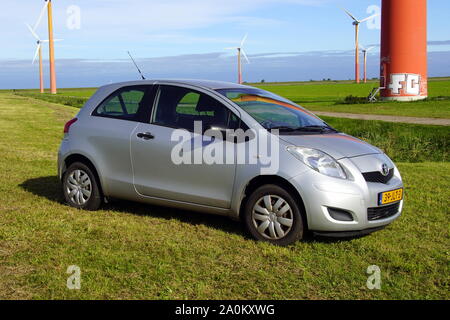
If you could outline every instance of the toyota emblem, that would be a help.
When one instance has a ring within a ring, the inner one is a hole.
[[[387,176],[389,173],[389,169],[387,164],[385,163],[383,163],[381,168],[381,172],[383,176]]]

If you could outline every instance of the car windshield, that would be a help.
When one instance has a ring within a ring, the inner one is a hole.
[[[327,130],[334,130],[325,123],[325,122],[303,108],[288,100],[264,90],[253,88],[244,88],[242,89],[219,89],[218,92],[237,104],[265,128],[269,130],[272,129],[278,129],[282,132],[291,132],[295,131],[312,132],[323,132]]]

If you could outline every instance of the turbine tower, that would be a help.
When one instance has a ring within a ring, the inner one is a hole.
[[[238,52],[237,56],[238,60],[238,83],[241,84],[243,83],[242,70],[242,55],[249,64],[250,62],[243,48],[243,47],[248,35],[246,34],[242,40],[239,47],[232,47],[226,48],[224,49],[231,50],[237,50]]]
[[[367,21],[374,18],[380,14],[375,14],[364,19],[360,20],[359,20],[353,16],[350,12],[345,9],[343,9],[346,14],[353,20],[353,24],[355,27],[355,79],[356,83],[360,83],[360,74],[359,53],[359,25],[363,22]]]
[[[382,100],[409,101],[421,100],[427,98],[428,94],[428,70],[427,47],[427,0],[382,0],[382,10],[380,60],[380,77],[381,81],[380,86],[382,88],[380,93]]]
[[[51,0],[45,0],[48,13],[48,31],[49,37],[48,35],[49,43],[49,52],[50,74],[50,90],[52,94],[57,94],[56,79],[55,63],[54,46],[53,30],[52,9],[52,4]]]
[[[372,47],[366,48],[365,47],[361,45],[362,50],[364,58],[364,83],[367,83],[367,56],[368,52],[375,48],[376,47]]]

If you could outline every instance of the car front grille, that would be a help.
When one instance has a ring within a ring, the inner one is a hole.
[[[392,216],[398,213],[400,205],[400,202],[397,202],[397,203],[380,207],[368,208],[368,220],[370,221],[384,219]]]
[[[368,172],[362,173],[363,176],[367,182],[371,182],[387,184],[392,178],[394,174],[394,168],[390,169],[388,174],[387,176],[383,176],[381,172],[377,171],[372,172]]]

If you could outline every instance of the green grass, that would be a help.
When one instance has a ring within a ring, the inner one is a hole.
[[[57,96],[61,96],[78,97],[88,98],[94,94],[97,89],[98,88],[59,88],[58,91]],[[38,90],[34,89],[22,89],[18,90],[15,90],[15,92],[20,93],[35,93],[40,94]],[[50,94],[48,90],[47,90],[45,94]],[[10,91],[12,90],[7,90]]]
[[[86,102],[95,92],[98,88],[71,88],[67,89],[59,89],[57,94],[53,95],[47,92],[43,94],[39,93],[38,90],[32,89],[18,90],[14,90],[13,93],[20,96],[27,97],[44,100],[44,101],[61,104],[74,107],[81,108]],[[11,92],[11,90],[8,91]]]
[[[343,104],[344,98],[350,95],[361,97],[367,97],[372,88],[378,85],[378,81],[370,81],[366,84],[356,84],[349,81],[329,81],[297,82],[254,84],[250,84],[275,93],[285,97],[307,108],[312,111],[321,111],[399,116],[425,117],[436,118],[450,118],[450,78],[446,77],[444,78],[433,78],[429,79],[429,94],[430,100],[406,103],[394,102],[379,102],[367,104]],[[24,96],[39,98],[48,101],[77,107],[81,107],[87,99],[95,92],[96,88],[68,88],[59,90],[56,96],[47,93],[43,95],[39,94],[36,90],[16,90],[16,94]],[[441,102],[438,97],[446,97]]]
[[[56,176],[56,156],[64,122],[72,117],[78,109],[9,94],[0,94],[0,214],[0,298],[71,299],[283,299],[449,299],[448,218],[450,193],[450,166],[449,162],[397,163],[405,181],[406,198],[403,216],[386,229],[363,238],[341,241],[308,240],[286,248],[277,247],[249,239],[238,223],[220,217],[125,202],[111,203],[98,212],[79,211],[64,205]],[[377,264],[381,268],[382,290],[367,290],[367,266]],[[66,286],[68,265],[77,265],[81,268],[82,290],[68,290]],[[366,127],[385,130],[378,122],[374,127]]]
[[[303,106],[312,111],[322,111],[367,114],[373,114],[399,116],[426,117],[437,118],[450,118],[450,101],[448,98],[450,95],[450,80],[437,78],[439,79],[430,79],[429,84],[429,94],[430,100],[405,103],[397,102],[379,102],[367,104],[344,104],[344,98],[350,95],[361,97],[367,97],[372,88],[378,84],[374,82],[363,84],[358,84],[342,82],[332,83],[320,82],[320,83],[286,84],[257,84],[256,86],[287,98]],[[434,101],[439,97],[448,97],[441,101]]]
[[[421,162],[426,161],[450,161],[450,128],[443,126],[434,126],[394,123],[379,121],[374,121],[358,120],[329,117],[320,117],[333,127],[343,132],[360,138],[380,148],[393,159],[396,161]]]
[[[53,103],[63,104],[64,105],[78,108],[82,108],[84,104],[88,101],[89,98],[80,96],[65,96],[62,94],[55,95],[47,94],[43,94],[31,92],[23,91],[16,91],[15,95],[37,99]]]
[[[427,118],[443,118],[450,119],[450,101],[418,101],[416,102],[409,102],[405,103],[399,102],[379,102],[367,104],[351,104],[353,105],[345,104],[315,105],[306,103],[302,105],[312,111],[342,112],[343,113],[368,114],[396,116],[422,117]]]

